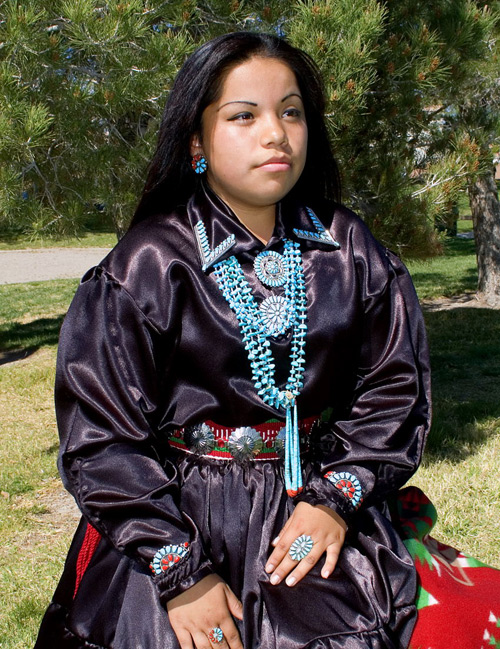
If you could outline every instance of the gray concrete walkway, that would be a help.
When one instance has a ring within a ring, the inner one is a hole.
[[[90,268],[94,266],[105,257],[110,250],[106,248],[49,248],[45,249],[35,249],[0,251],[0,284],[10,284],[68,278],[80,278]]]

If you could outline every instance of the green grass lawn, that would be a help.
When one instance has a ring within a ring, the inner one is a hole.
[[[424,300],[452,296],[475,291],[477,284],[477,269],[474,243],[473,239],[449,238],[444,238],[443,243],[444,255],[427,260],[408,261],[407,265],[411,273],[420,299]],[[458,223],[458,233],[464,233],[472,230],[472,224],[470,220],[461,219]]]
[[[20,235],[18,236],[0,236],[0,250],[33,249],[58,247],[61,248],[70,248],[79,247],[83,248],[96,247],[111,248],[116,244],[117,238],[114,232],[103,231],[103,232],[88,231],[82,233],[77,237],[63,237],[55,239],[43,239]]]
[[[3,605],[0,609],[0,648],[5,649],[26,649],[32,645],[40,619],[57,582],[71,537],[73,525],[57,515],[56,496],[61,489],[56,470],[57,436],[52,399],[57,332],[77,283],[75,279],[19,285],[0,286],[0,349],[9,354],[20,353],[20,361],[0,364],[0,518],[2,544],[0,548],[0,589]],[[426,310],[425,315],[429,337],[433,372],[434,420],[422,467],[411,482],[420,487],[433,499],[440,517],[434,536],[500,568],[498,541],[500,537],[500,380],[500,313],[489,309],[459,307],[448,311]],[[426,299],[472,291],[476,280],[473,242],[465,240],[452,240],[445,244],[446,256],[429,261],[410,264],[420,297]]]

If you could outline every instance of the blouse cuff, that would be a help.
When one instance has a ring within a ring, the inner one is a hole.
[[[204,556],[198,544],[190,544],[186,542],[179,544],[169,544],[159,549],[154,556],[150,566],[158,590],[161,603],[165,606],[168,601],[184,592],[205,577],[213,573],[212,565],[209,559]]]
[[[327,471],[323,474],[313,470],[307,478],[303,492],[295,498],[296,502],[306,502],[312,505],[324,505],[338,513],[347,523],[361,506],[364,500],[364,491],[360,480],[357,475],[345,468]]]

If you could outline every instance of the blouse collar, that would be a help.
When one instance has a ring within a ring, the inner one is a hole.
[[[212,191],[204,179],[187,205],[188,218],[199,248],[200,258],[205,270],[210,271],[213,264],[234,255],[242,261],[252,261],[260,251],[281,248],[283,239],[300,240],[303,248],[319,248],[327,250],[334,250],[340,248],[331,235],[325,234],[326,239],[316,238],[318,230],[313,219],[322,231],[329,233],[332,223],[332,214],[329,215],[329,224],[324,223],[308,208],[289,199],[285,199],[277,204],[275,228],[270,239],[266,245],[245,227],[226,203]],[[309,232],[311,237],[307,238]]]

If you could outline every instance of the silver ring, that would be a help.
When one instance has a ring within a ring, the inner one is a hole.
[[[290,545],[289,555],[293,561],[300,561],[306,557],[309,554],[313,547],[313,541],[311,536],[307,535],[301,535]]]
[[[213,628],[212,628],[207,637],[208,637],[209,641],[215,644],[219,644],[223,642],[224,638],[223,630],[219,627],[215,627]]]

